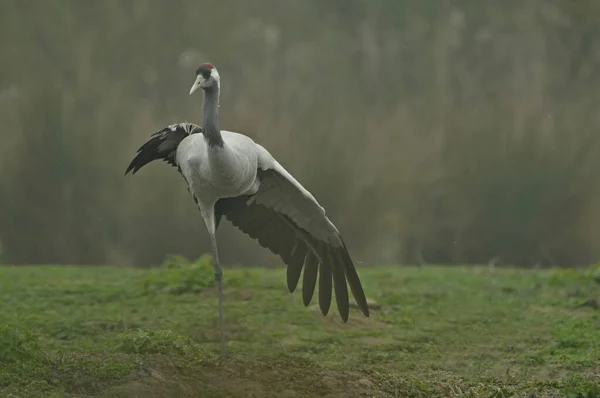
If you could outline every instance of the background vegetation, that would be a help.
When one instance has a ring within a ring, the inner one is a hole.
[[[596,262],[600,255],[600,117],[600,2],[593,0],[468,1],[464,0],[336,0],[174,1],[134,0],[79,1],[3,0],[0,7],[0,260],[8,263],[157,264],[168,253],[181,253],[194,257],[209,249],[202,221],[179,176],[163,164],[150,167],[132,179],[121,175],[138,146],[160,126],[183,120],[200,122],[200,97],[187,96],[197,62],[215,62],[223,78],[222,128],[244,132],[265,145],[324,205],[345,236],[353,253],[361,263],[478,263],[492,261],[528,266],[537,264],[574,265]],[[223,262],[270,265],[278,261],[229,226],[221,231]]]

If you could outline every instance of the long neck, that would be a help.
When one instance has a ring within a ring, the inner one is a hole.
[[[219,87],[215,86],[204,90],[203,117],[203,133],[208,142],[209,146],[213,146],[223,147],[224,142],[219,127],[219,116],[218,112],[219,102]]]

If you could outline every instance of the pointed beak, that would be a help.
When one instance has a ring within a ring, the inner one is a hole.
[[[196,79],[189,92],[189,95],[191,95],[200,87],[204,81],[204,78],[200,75],[199,74],[196,78]]]

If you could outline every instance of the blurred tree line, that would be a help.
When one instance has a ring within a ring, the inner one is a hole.
[[[0,260],[7,263],[154,264],[171,252],[194,257],[210,249],[202,220],[176,171],[161,163],[148,167],[134,177],[122,177],[127,164],[148,135],[167,124],[185,120],[201,123],[201,96],[188,97],[196,65],[202,61],[215,62],[222,76],[221,116],[223,128],[243,132],[264,145],[322,202],[346,239],[359,264],[388,263],[481,263],[492,261],[521,265],[576,265],[597,261],[600,256],[600,110],[600,2],[594,0],[471,1],[467,0],[220,0],[184,1],[124,0],[82,1],[3,0],[0,7]],[[220,231],[224,262],[250,265],[277,263],[275,258],[229,225]]]

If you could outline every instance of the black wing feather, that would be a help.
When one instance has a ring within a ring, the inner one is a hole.
[[[329,311],[331,302],[332,294],[332,264],[327,260],[329,259],[324,259],[319,268],[319,305],[321,312],[325,317]],[[342,315],[341,310],[340,313]]]
[[[177,166],[175,158],[177,148],[183,139],[192,134],[201,133],[203,129],[199,126],[191,123],[179,123],[164,128],[152,134],[150,139],[139,148],[136,155],[127,168],[125,174],[127,174],[131,171],[134,174],[145,165],[155,160],[162,160],[173,166]]]
[[[317,276],[318,272],[318,260],[316,256],[311,251],[307,252],[304,264],[303,284],[302,286],[303,302],[305,306],[309,305],[312,299],[316,285]]]
[[[292,293],[294,292],[298,284],[303,267],[305,258],[307,254],[307,248],[304,242],[299,239],[295,239],[295,242],[292,248],[289,260],[287,263],[289,264],[287,274],[287,280],[288,290]]]
[[[342,260],[341,254],[337,251],[328,250],[328,258],[330,259],[332,266],[333,280],[337,305],[341,316],[344,321],[347,321],[349,314],[349,302],[348,291],[346,282],[345,267]]]

